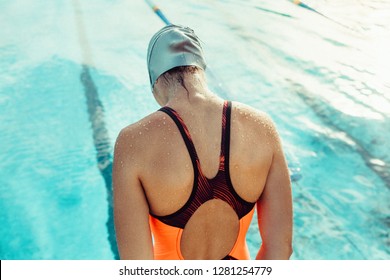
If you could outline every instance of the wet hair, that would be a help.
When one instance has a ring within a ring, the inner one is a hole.
[[[185,74],[194,74],[201,69],[199,67],[190,65],[191,66],[181,66],[173,68],[168,71],[167,71],[161,75],[158,79],[158,80],[162,79],[166,85],[171,86],[180,85],[186,89],[186,90],[188,94],[188,90],[186,87],[184,82],[184,78]]]

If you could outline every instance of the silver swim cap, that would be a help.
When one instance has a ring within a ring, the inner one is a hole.
[[[168,25],[157,32],[150,41],[147,56],[147,64],[152,92],[155,82],[159,76],[171,69],[176,67],[193,65],[205,70],[206,66],[201,45],[199,40],[192,29],[178,25]]]

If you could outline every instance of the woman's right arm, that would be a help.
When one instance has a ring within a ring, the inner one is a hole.
[[[275,128],[271,134],[271,139],[274,151],[271,166],[267,178],[264,190],[257,203],[258,224],[262,241],[261,247],[257,255],[256,259],[269,259],[273,260],[280,259],[289,259],[292,253],[292,230],[293,226],[292,203],[291,184],[287,165],[279,136]],[[271,121],[271,125],[274,126]]]

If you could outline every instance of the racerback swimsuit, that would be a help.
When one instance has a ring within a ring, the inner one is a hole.
[[[194,180],[192,192],[187,202],[178,210],[171,214],[163,216],[157,216],[150,212],[150,224],[154,239],[154,259],[184,259],[181,253],[180,246],[181,238],[184,228],[191,217],[200,206],[206,202],[213,199],[219,199],[225,202],[231,206],[239,218],[239,231],[236,242],[230,252],[222,259],[249,259],[249,253],[246,242],[246,234],[252,219],[255,203],[248,202],[241,198],[236,192],[232,184],[229,172],[230,129],[231,109],[231,101],[225,101],[223,106],[222,123],[222,132],[221,147],[219,169],[217,175],[211,179],[206,178],[202,172],[198,156],[187,127],[177,112],[173,109],[168,107],[164,107],[159,110],[169,115],[176,124],[182,136],[190,156],[192,162],[194,173]]]

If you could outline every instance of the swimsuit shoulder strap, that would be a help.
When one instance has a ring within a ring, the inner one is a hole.
[[[224,101],[222,116],[222,129],[221,146],[220,157],[219,170],[222,171],[229,170],[230,137],[231,113],[232,103],[228,100]],[[199,161],[197,153],[190,134],[188,129],[183,120],[180,116],[176,110],[166,106],[159,109],[161,111],[169,115],[174,122],[177,126],[186,145],[188,151],[190,155],[194,168],[197,169],[197,161]]]
[[[225,101],[224,103],[222,117],[222,132],[221,143],[220,162],[219,171],[223,171],[227,170],[227,173],[229,171],[228,164],[229,164],[230,142],[230,132],[231,114],[231,110],[232,106],[231,101]]]
[[[161,111],[169,115],[173,121],[174,121],[178,128],[184,141],[191,158],[191,159],[194,169],[197,169],[197,166],[198,156],[189,131],[183,120],[178,113],[178,112],[173,109],[169,107],[166,106],[159,109],[159,111]]]

